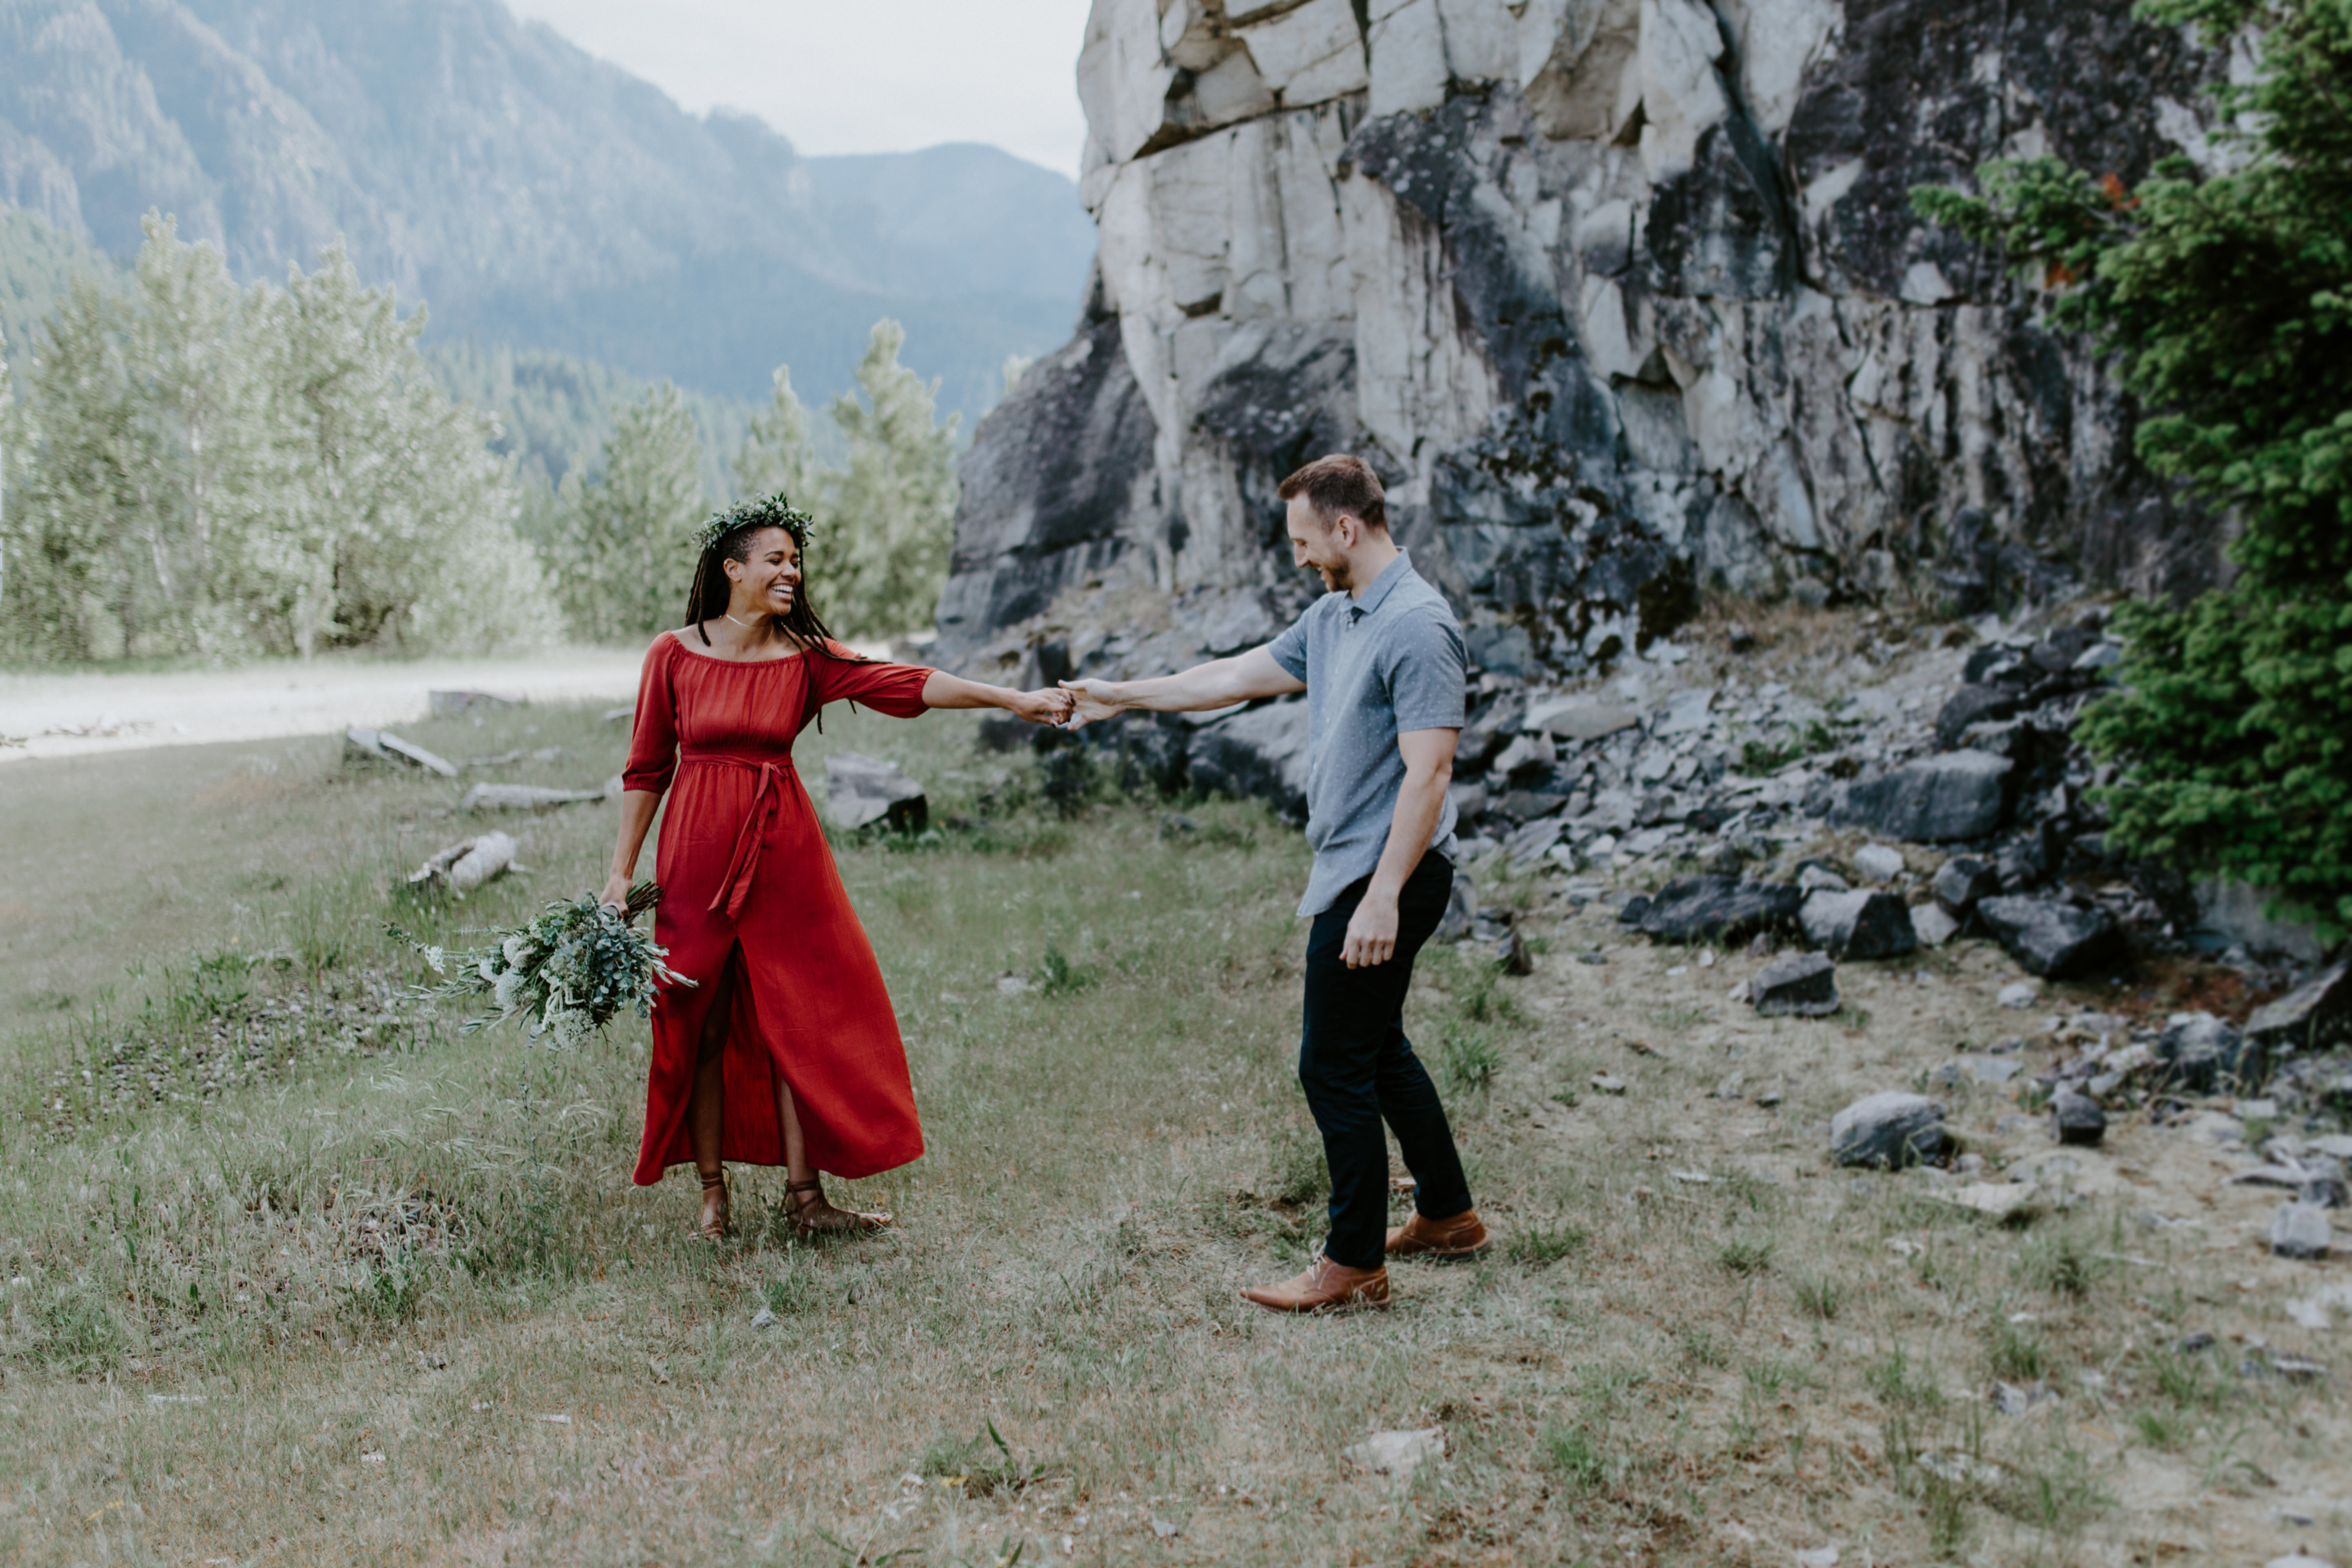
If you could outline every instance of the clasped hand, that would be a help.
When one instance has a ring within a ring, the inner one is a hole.
[[[1022,719],[1034,723],[1060,726],[1071,717],[1072,700],[1068,692],[1054,688],[1046,688],[1036,690],[1017,693],[1007,710]]]

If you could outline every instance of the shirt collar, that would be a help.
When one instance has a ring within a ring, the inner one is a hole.
[[[1401,547],[1396,557],[1350,605],[1351,620],[1358,621],[1376,611],[1402,580],[1414,574],[1408,552]]]

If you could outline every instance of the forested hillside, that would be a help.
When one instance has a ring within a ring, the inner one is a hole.
[[[498,0],[414,0],[385,6],[335,6],[304,0],[19,0],[0,8],[0,201],[123,259],[139,248],[141,216],[152,207],[175,216],[184,238],[218,243],[238,279],[279,279],[341,236],[358,276],[430,304],[429,342],[467,339],[592,357],[626,373],[748,400],[764,397],[773,366],[792,363],[804,385],[848,385],[870,325],[886,314],[905,323],[908,358],[942,379],[941,405],[973,416],[993,399],[1008,356],[1040,353],[1067,333],[1091,253],[1094,234],[1069,179],[984,147],[943,147],[907,155],[806,160],[773,130],[740,115],[689,116],[655,88],[511,16]]]

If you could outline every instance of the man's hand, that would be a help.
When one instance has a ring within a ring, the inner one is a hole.
[[[1398,894],[1368,888],[1349,921],[1343,943],[1343,963],[1350,969],[1373,966],[1389,961],[1395,952],[1399,924]]]
[[[1063,680],[1058,684],[1071,704],[1071,710],[1062,723],[1065,728],[1075,731],[1090,722],[1104,721],[1115,717],[1125,710],[1110,700],[1115,684],[1098,678],[1077,680]]]
[[[1022,719],[1034,723],[1059,725],[1069,717],[1073,700],[1066,691],[1054,689],[1042,689],[1037,690],[1020,693],[1008,710]]]

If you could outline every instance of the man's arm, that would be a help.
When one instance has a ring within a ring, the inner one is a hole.
[[[1174,675],[1132,682],[1113,682],[1094,679],[1059,683],[1074,696],[1074,710],[1065,727],[1072,731],[1132,709],[1174,711],[1214,710],[1254,700],[1305,690],[1306,681],[1289,673],[1276,660],[1268,647],[1262,646],[1245,653],[1205,663]]]
[[[1398,744],[1406,764],[1406,776],[1399,792],[1386,844],[1368,888],[1349,921],[1343,945],[1342,960],[1349,969],[1387,963],[1394,954],[1399,926],[1399,900],[1402,889],[1429,847],[1444,809],[1459,729],[1421,729],[1399,734]]]

